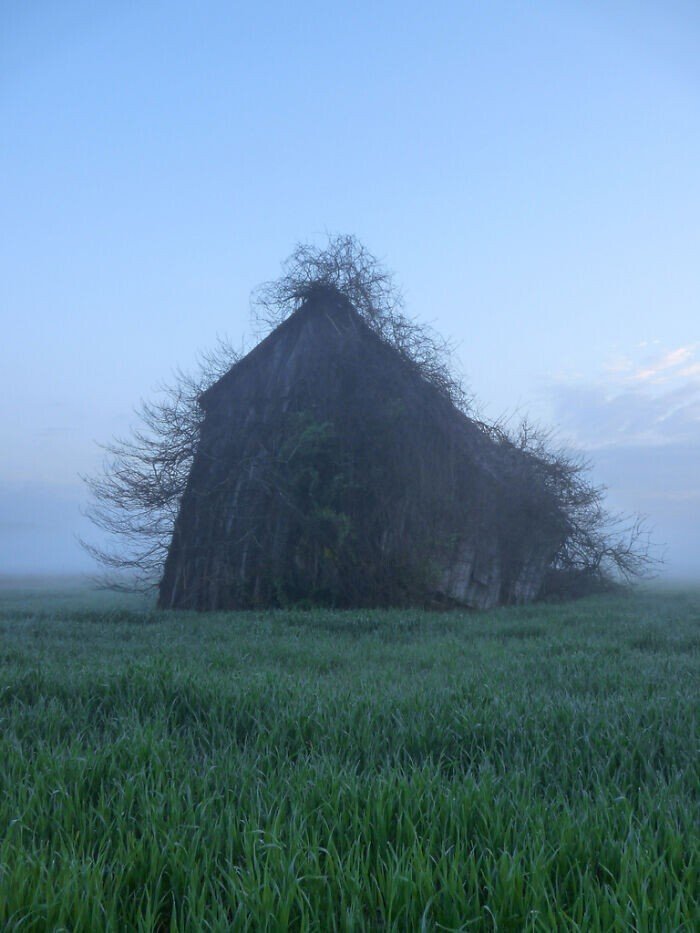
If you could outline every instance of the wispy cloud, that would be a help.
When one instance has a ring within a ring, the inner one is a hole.
[[[546,392],[552,419],[563,438],[592,456],[596,480],[608,485],[614,505],[628,511],[646,513],[656,529],[655,540],[668,545],[668,571],[697,576],[700,572],[700,344],[689,344],[677,347],[640,345],[606,362],[595,379],[573,374],[559,374],[549,381]]]
[[[560,375],[549,383],[548,392],[552,405],[555,423],[576,443],[589,449],[643,444],[651,446],[700,440],[700,344],[687,344],[637,361],[630,355],[614,358],[604,365],[598,378],[585,380],[577,376]]]
[[[698,345],[694,344],[671,350],[657,357],[644,366],[631,373],[629,379],[636,382],[649,382],[655,384],[664,384],[679,378],[686,378],[694,373],[700,372],[700,363],[693,363],[693,357]]]

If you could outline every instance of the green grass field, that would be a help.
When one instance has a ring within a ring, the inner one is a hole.
[[[421,612],[288,612],[202,615],[157,613],[113,597],[3,587],[0,592],[0,928],[28,930],[364,930],[696,930],[700,928],[699,788],[700,591],[663,592],[475,614]]]

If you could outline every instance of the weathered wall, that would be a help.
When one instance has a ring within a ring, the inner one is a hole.
[[[523,505],[507,484],[497,445],[426,382],[372,332],[345,302],[307,303],[202,397],[206,414],[200,444],[180,510],[160,590],[160,606],[209,609],[270,605],[307,596],[338,605],[374,605],[433,598],[440,592],[446,597],[481,609],[501,601],[524,602],[536,596],[545,569],[558,542],[551,530],[519,537],[509,532],[509,512]]]

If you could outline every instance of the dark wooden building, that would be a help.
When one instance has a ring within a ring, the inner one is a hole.
[[[305,601],[342,607],[452,602],[478,608],[529,601],[538,595],[548,568],[565,532],[545,484],[534,481],[523,453],[500,441],[456,407],[412,362],[374,332],[341,293],[329,288],[311,290],[304,304],[200,397],[204,423],[160,585],[160,606],[206,610],[294,604]]]

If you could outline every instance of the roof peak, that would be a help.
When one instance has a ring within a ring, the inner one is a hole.
[[[320,281],[315,281],[300,286],[297,292],[297,296],[301,302],[301,307],[312,304],[333,302],[332,303],[341,307],[352,307],[352,303],[348,297],[342,290],[332,283]]]

